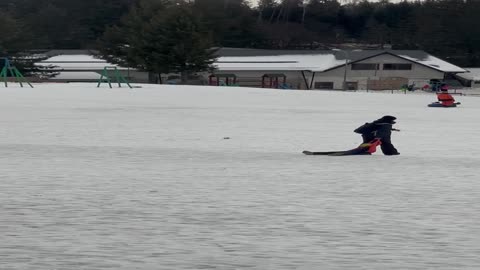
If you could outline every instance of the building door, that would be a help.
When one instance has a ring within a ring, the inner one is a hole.
[[[358,90],[358,82],[346,82],[347,86],[347,88],[345,89],[350,90]]]

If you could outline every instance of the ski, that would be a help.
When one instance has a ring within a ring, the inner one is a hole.
[[[320,152],[305,151],[301,152],[306,155],[328,155],[337,153],[341,153],[345,151],[336,151]]]
[[[365,153],[365,148],[356,148],[354,149],[353,149],[345,151],[333,151],[321,152],[303,151],[303,154],[308,155],[317,155],[336,156],[340,156],[359,155],[371,155],[370,153],[366,152]]]
[[[302,152],[303,154],[308,155],[320,155],[335,156],[339,156],[360,155],[370,155],[376,151],[376,147],[382,143],[379,139],[375,139],[367,143],[363,143],[359,146],[356,148],[350,150],[342,151],[336,151],[318,152],[308,151],[306,150]]]

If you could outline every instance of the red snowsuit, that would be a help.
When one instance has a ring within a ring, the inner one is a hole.
[[[455,100],[448,92],[442,92],[437,94],[438,101],[441,102],[442,105],[446,106],[450,106],[454,104]]]

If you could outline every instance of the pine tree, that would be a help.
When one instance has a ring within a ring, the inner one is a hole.
[[[18,20],[13,17],[12,14],[5,12],[0,12],[0,33],[3,33],[0,37],[0,58],[5,58],[9,59],[11,65],[16,67],[24,76],[34,76],[42,78],[51,77],[57,73],[50,71],[54,66],[44,67],[42,68],[34,64],[48,58],[44,55],[35,53],[29,50],[31,44],[30,37],[26,30],[24,25]],[[4,67],[6,61],[0,61],[0,70]]]
[[[199,16],[206,27],[211,31],[214,44],[218,46],[235,47],[251,47],[257,38],[254,33],[255,23],[258,18],[244,0],[195,0],[192,7],[194,14]]]
[[[185,3],[169,4],[160,4],[151,0],[144,0],[141,4],[132,10],[130,14],[126,17],[121,25],[110,28],[105,34],[100,43],[101,57],[115,63],[134,67],[157,74],[180,73],[182,82],[186,82],[189,74],[213,69],[213,64],[215,57],[209,32],[205,30],[199,19],[192,11],[192,4]]]
[[[197,16],[193,14],[192,5],[188,4],[179,4],[168,9],[168,15],[164,18],[155,17],[152,23],[152,31],[147,42],[153,45],[152,52],[152,57],[156,64],[157,62],[162,73],[180,73],[182,82],[186,82],[189,74],[208,70],[212,70],[215,58],[209,33],[203,28]]]
[[[19,24],[11,14],[4,12],[0,12],[0,33],[2,33],[0,36],[0,56],[4,57],[15,48],[21,45],[21,28]]]

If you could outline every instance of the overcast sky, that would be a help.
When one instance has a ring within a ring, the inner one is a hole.
[[[347,3],[352,2],[355,0],[337,0],[341,3]],[[259,0],[246,0],[249,2],[254,5],[256,5],[257,4]],[[402,1],[404,0],[389,0],[389,2],[393,3],[397,3]],[[370,2],[378,2],[382,0],[380,0],[367,0]],[[307,0],[303,0],[307,2],[309,1]]]
[[[347,3],[350,2],[355,2],[352,0],[340,0],[339,2]],[[396,3],[396,2],[400,2],[403,0],[390,0],[389,2]],[[381,0],[367,0],[370,2],[378,2]]]

